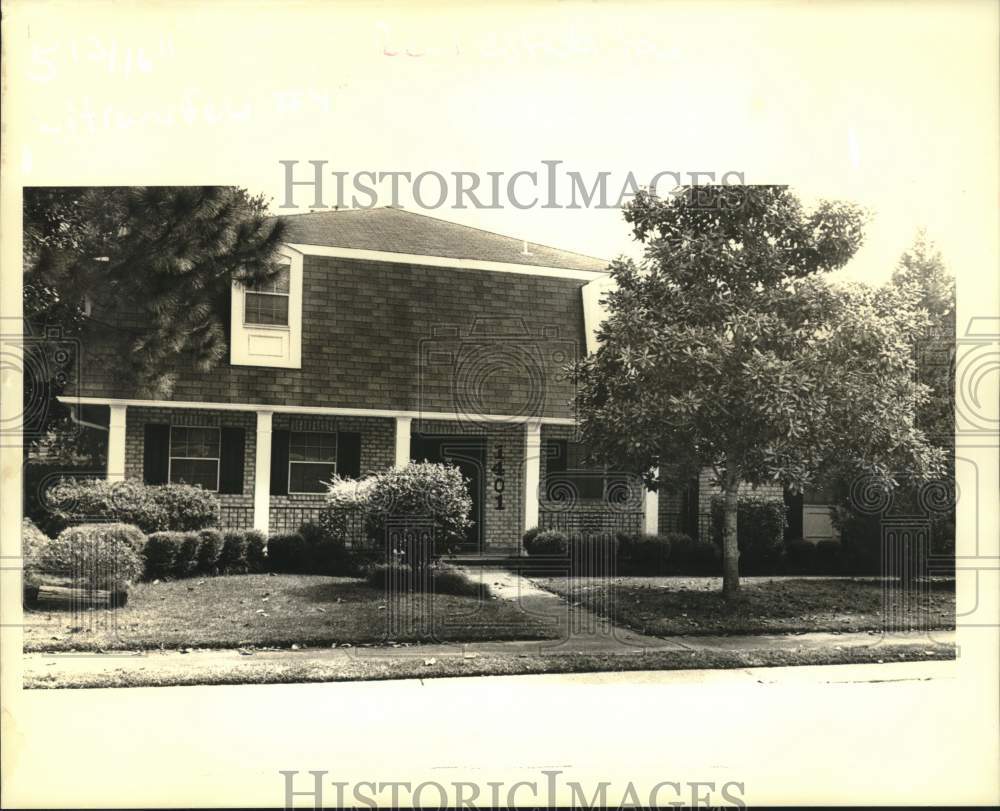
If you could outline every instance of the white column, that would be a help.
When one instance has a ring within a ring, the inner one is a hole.
[[[269,532],[271,460],[272,420],[273,413],[269,411],[256,411],[256,449],[255,462],[253,527],[267,535]]]
[[[648,490],[645,492],[644,513],[644,531],[649,534],[658,534],[658,492]],[[658,478],[659,472],[657,468],[656,474]]]
[[[540,423],[525,423],[524,491],[523,496],[524,509],[523,530],[537,526],[539,518],[539,496],[540,474],[541,440]]]
[[[126,438],[126,417],[127,405],[110,405],[110,412],[108,449],[107,462],[107,481],[122,481],[125,477]]]
[[[411,462],[411,429],[412,417],[396,417],[395,434],[395,459],[394,466],[398,469],[406,467]]]

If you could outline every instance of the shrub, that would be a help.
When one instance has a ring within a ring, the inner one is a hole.
[[[569,543],[566,533],[556,530],[545,530],[537,533],[534,537],[525,540],[525,548],[529,556],[564,556],[568,553]]]
[[[23,576],[25,583],[37,583],[40,571],[41,551],[50,539],[28,518],[22,520],[22,542]]]
[[[219,571],[226,574],[241,574],[248,572],[248,561],[247,557],[248,545],[248,539],[245,531],[226,531],[223,536],[223,546],[219,561]]]
[[[255,529],[245,530],[246,548],[246,556],[247,570],[256,573],[267,571],[266,549],[268,541],[266,536],[258,530]]]
[[[179,531],[197,530],[218,524],[219,506],[217,495],[193,486],[176,484],[150,485],[134,480],[110,482],[103,479],[62,479],[47,491],[46,498],[50,508],[52,524],[61,528],[85,521],[114,521],[136,525],[145,533],[174,530]]]
[[[369,499],[378,477],[371,476],[361,480],[345,479],[336,476],[329,485],[324,504],[320,511],[318,526],[325,536],[344,544],[362,539],[358,535],[363,535],[367,518]]]
[[[422,571],[416,571],[408,565],[397,563],[381,563],[373,566],[368,573],[367,581],[370,586],[391,593],[424,592],[429,587],[437,594],[446,594],[458,596],[488,597],[490,593],[488,585],[471,579],[464,573],[452,567],[438,565],[427,567]]]
[[[142,574],[142,562],[139,555],[132,546],[117,532],[107,533],[103,525],[90,524],[66,529],[55,538],[43,544],[39,557],[39,568],[43,573],[71,578],[76,583],[90,588],[123,591]]]
[[[198,487],[181,484],[167,484],[148,487],[164,524],[163,529],[182,531],[194,531],[218,525],[220,514],[218,495]]]
[[[795,574],[808,574],[814,572],[816,568],[816,544],[802,539],[796,539],[786,542],[785,567],[787,572]]]
[[[843,565],[842,556],[842,548],[840,542],[831,540],[824,540],[818,542],[816,546],[815,563],[815,569],[818,574],[838,574],[842,572]]]
[[[783,501],[745,494],[738,499],[738,524],[737,529],[741,571],[775,573],[780,563],[783,551],[783,537],[787,521],[786,508]],[[724,499],[719,495],[712,499],[712,514],[713,540],[721,549],[723,538],[724,514]]]
[[[309,573],[332,575],[345,575],[354,573],[356,569],[342,536],[331,536],[320,524],[304,523],[299,528],[298,533],[304,540],[307,548],[308,566]]]
[[[621,533],[618,537],[618,558],[619,568],[622,573],[638,575],[660,575],[670,572],[672,540],[670,535],[642,534],[637,536]],[[680,533],[671,534],[678,535],[687,542],[692,542],[689,537]]]
[[[525,531],[522,536],[522,543],[525,549],[534,542],[534,540],[541,531],[539,527],[535,526]]]
[[[602,533],[594,534],[585,534],[571,535],[568,541],[571,571],[576,575],[585,576],[610,575],[615,571],[619,542],[617,537]]]
[[[198,566],[198,555],[200,544],[200,538],[196,532],[182,533],[175,563],[174,576],[181,578],[193,576],[197,572]]]
[[[198,571],[204,574],[217,574],[224,541],[221,532],[215,529],[205,529],[198,532]]]
[[[719,546],[710,542],[693,539],[683,533],[672,533],[668,536],[671,544],[670,555],[670,571],[675,574],[694,575],[715,575],[721,573],[721,550]]]
[[[283,573],[308,573],[308,549],[305,539],[299,533],[284,533],[270,536],[267,546],[268,553],[267,558],[268,566],[271,571]]]
[[[471,507],[471,500],[462,475],[457,467],[439,463],[411,463],[404,468],[387,471],[376,477],[367,500],[366,530],[369,537],[380,543],[385,539],[389,521],[413,519],[418,528],[422,522],[429,522],[433,531],[425,532],[419,529],[403,538],[404,554],[408,562],[419,567],[441,554],[454,552],[465,539],[465,530],[472,524],[468,517]]]
[[[186,538],[184,533],[170,531],[154,532],[148,536],[144,551],[145,557],[145,578],[149,580],[162,579],[174,576],[177,570],[181,547]]]

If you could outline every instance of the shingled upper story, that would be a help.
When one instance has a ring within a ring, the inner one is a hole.
[[[633,486],[627,499],[611,498],[622,477],[580,466],[582,449],[574,443],[573,385],[564,368],[576,357],[593,350],[601,311],[599,299],[609,282],[606,261],[393,208],[318,212],[286,216],[283,272],[265,288],[232,287],[228,361],[205,373],[180,360],[169,400],[140,399],[114,377],[114,358],[99,343],[85,347],[79,389],[67,401],[109,407],[108,478],[141,478],[148,482],[188,481],[218,492],[225,526],[287,532],[316,517],[326,482],[334,475],[354,476],[423,458],[457,464],[470,481],[474,525],[467,540],[470,551],[514,550],[525,528],[583,520],[620,529],[655,531],[661,526],[702,533],[709,491],[705,486],[684,497],[658,496]],[[551,484],[559,476],[576,492],[570,504],[553,496]]]

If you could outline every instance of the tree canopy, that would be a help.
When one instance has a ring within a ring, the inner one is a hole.
[[[577,404],[583,438],[599,461],[642,472],[651,487],[672,486],[706,466],[713,468],[726,499],[725,588],[728,594],[737,589],[736,500],[739,484],[781,483],[796,492],[830,467],[850,464],[894,488],[901,472],[920,479],[937,471],[941,458],[914,421],[918,409],[928,400],[928,387],[915,379],[912,341],[928,324],[913,288],[830,284],[822,274],[843,267],[861,246],[867,214],[852,204],[825,201],[810,211],[784,186],[713,186],[682,189],[665,200],[641,191],[624,212],[644,250],[643,261],[617,260],[610,269],[616,288],[606,296],[607,317],[600,330],[598,351],[578,364]]]
[[[283,222],[267,219],[263,200],[235,187],[84,187],[76,188],[30,188],[24,190],[24,293],[26,318],[34,325],[59,325],[65,337],[86,337],[91,330],[116,347],[121,364],[118,370],[138,394],[163,397],[172,385],[171,368],[180,354],[189,354],[200,368],[209,369],[226,354],[227,295],[233,279],[261,282],[277,271],[273,261],[283,233]]]

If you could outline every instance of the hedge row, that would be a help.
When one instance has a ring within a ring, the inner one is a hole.
[[[255,530],[220,532],[214,529],[206,529],[199,532],[158,532],[148,536],[145,553],[145,579],[181,578],[197,575],[235,574],[266,571],[266,539],[262,532]]]
[[[614,572],[623,575],[663,576],[668,575],[722,575],[722,553],[720,544],[695,540],[683,533],[629,535],[620,533],[611,538],[607,537],[568,536],[560,531],[531,529],[524,534],[523,542],[528,555],[541,560],[565,562],[574,572],[598,574],[609,570],[608,561],[614,559]],[[800,539],[783,543],[762,560],[741,550],[740,571],[745,574],[772,575],[800,574],[809,575],[866,574],[868,570],[857,565],[848,548],[836,541],[822,541],[815,543]]]
[[[162,531],[194,531],[218,525],[220,516],[219,500],[217,495],[194,486],[178,484],[149,485],[133,480],[110,482],[103,479],[62,479],[45,492],[47,511],[45,528],[51,535],[75,524],[104,521],[111,521],[134,525],[147,534]]]

